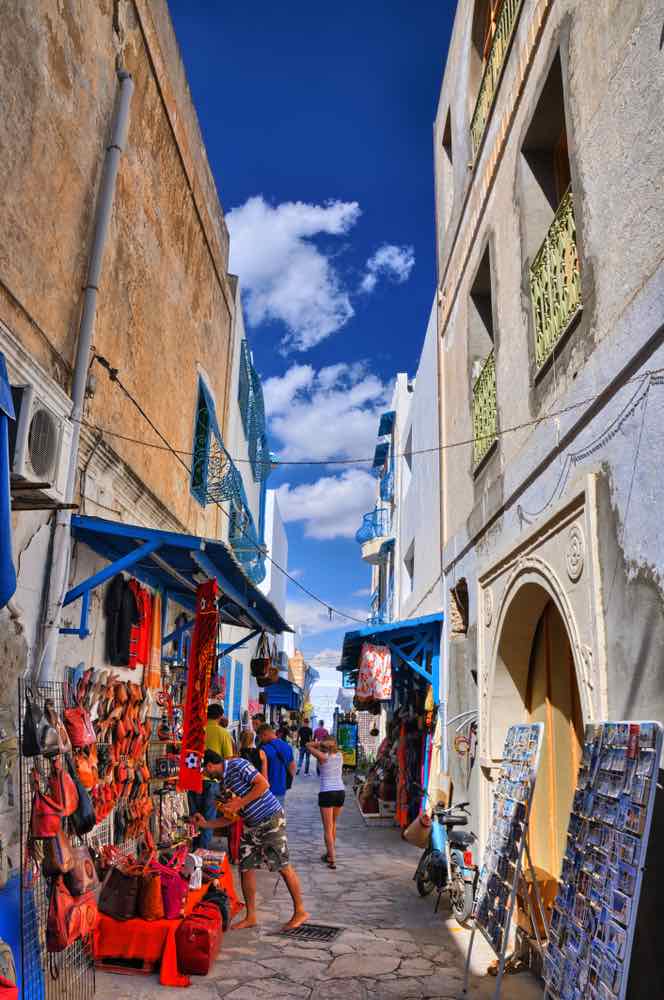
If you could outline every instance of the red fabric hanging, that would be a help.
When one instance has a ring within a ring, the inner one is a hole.
[[[184,719],[184,726],[178,785],[180,791],[202,792],[202,759],[205,749],[205,740],[207,720],[207,705],[211,673],[216,660],[216,649],[219,617],[216,602],[219,589],[216,579],[198,585],[196,599],[196,615],[188,664],[187,692]]]
[[[130,636],[129,668],[134,669],[139,665],[145,666],[149,665],[152,621],[152,599],[148,590],[140,585],[138,581],[132,578],[129,582],[129,586],[135,598],[138,611],[138,624],[132,625]]]

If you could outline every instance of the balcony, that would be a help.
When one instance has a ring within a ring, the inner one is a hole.
[[[378,589],[371,596],[370,611],[368,619],[368,623],[372,625],[380,625],[388,623],[392,620],[392,595],[390,592],[381,603]]]
[[[473,465],[476,470],[484,460],[493,446],[497,438],[497,414],[495,357],[493,349],[488,356],[473,387],[472,415],[473,429]]]
[[[364,515],[361,527],[356,534],[356,540],[362,547],[362,558],[373,564],[378,564],[383,558],[381,551],[382,546],[389,536],[390,530],[390,514],[387,508],[376,507],[374,510]]]
[[[479,148],[489,119],[509,48],[523,0],[504,0],[498,18],[492,44],[486,63],[470,128],[473,160]]]
[[[388,503],[393,501],[394,495],[394,475],[391,468],[384,472],[380,480],[380,484],[379,493],[381,501]]]
[[[562,199],[545,239],[530,268],[530,286],[535,332],[535,354],[537,371],[541,370],[553,353],[556,346],[582,307],[580,274],[572,193],[569,187]]]

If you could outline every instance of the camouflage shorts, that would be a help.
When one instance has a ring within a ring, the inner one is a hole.
[[[283,812],[279,812],[262,823],[253,827],[244,826],[239,849],[239,868],[241,872],[262,867],[263,863],[271,871],[277,871],[286,867],[290,864],[285,818]]]

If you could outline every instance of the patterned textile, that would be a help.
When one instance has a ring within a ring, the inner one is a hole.
[[[240,843],[239,854],[239,866],[240,872],[260,868],[264,863],[270,872],[279,871],[286,867],[290,864],[285,818],[282,811],[257,826],[249,827],[245,825]]]
[[[196,615],[188,664],[187,692],[178,785],[179,790],[200,792],[203,786],[202,771],[202,759],[205,749],[208,695],[211,673],[216,661],[216,649],[219,617],[216,602],[219,589],[216,579],[198,585],[196,599]]]
[[[364,643],[361,649],[356,695],[360,701],[369,700],[390,700],[392,695],[392,681],[391,654],[388,647]]]
[[[153,599],[151,632],[150,639],[149,660],[145,672],[145,686],[150,689],[157,689],[161,688],[162,622],[162,609],[161,594],[156,592]]]
[[[145,666],[149,663],[152,622],[152,599],[148,590],[140,585],[138,581],[132,578],[129,582],[129,586],[135,598],[138,611],[138,620],[137,624],[132,625],[130,637],[129,668],[134,669],[140,665]]]

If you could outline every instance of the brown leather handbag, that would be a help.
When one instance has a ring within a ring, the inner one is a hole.
[[[52,762],[48,790],[53,800],[59,803],[63,816],[70,816],[77,810],[79,797],[76,786],[68,771],[63,768],[61,759],[57,757]]]
[[[66,709],[64,715],[64,723],[73,747],[78,748],[95,744],[97,738],[91,718],[90,714],[85,707],[79,705],[73,708]]]
[[[52,699],[46,699],[44,703],[44,713],[52,729],[56,731],[58,737],[59,749],[55,752],[64,753],[71,753],[72,748],[68,733],[62,721],[56,711],[54,703]],[[48,754],[53,756],[54,754]]]
[[[63,829],[59,829],[57,835],[44,841],[44,859],[42,865],[43,875],[49,878],[67,874],[74,866],[74,857],[69,839]]]
[[[110,869],[102,887],[99,902],[99,911],[117,920],[127,920],[136,917],[140,879],[142,870],[130,867],[125,870],[115,867]]]
[[[144,920],[159,920],[164,919],[164,910],[162,893],[161,878],[157,872],[148,872],[143,873],[139,889],[138,904],[138,915]]]
[[[80,896],[89,891],[96,891],[99,883],[95,867],[89,849],[83,845],[73,849],[73,865],[71,869],[65,876],[65,884],[73,896]]]

